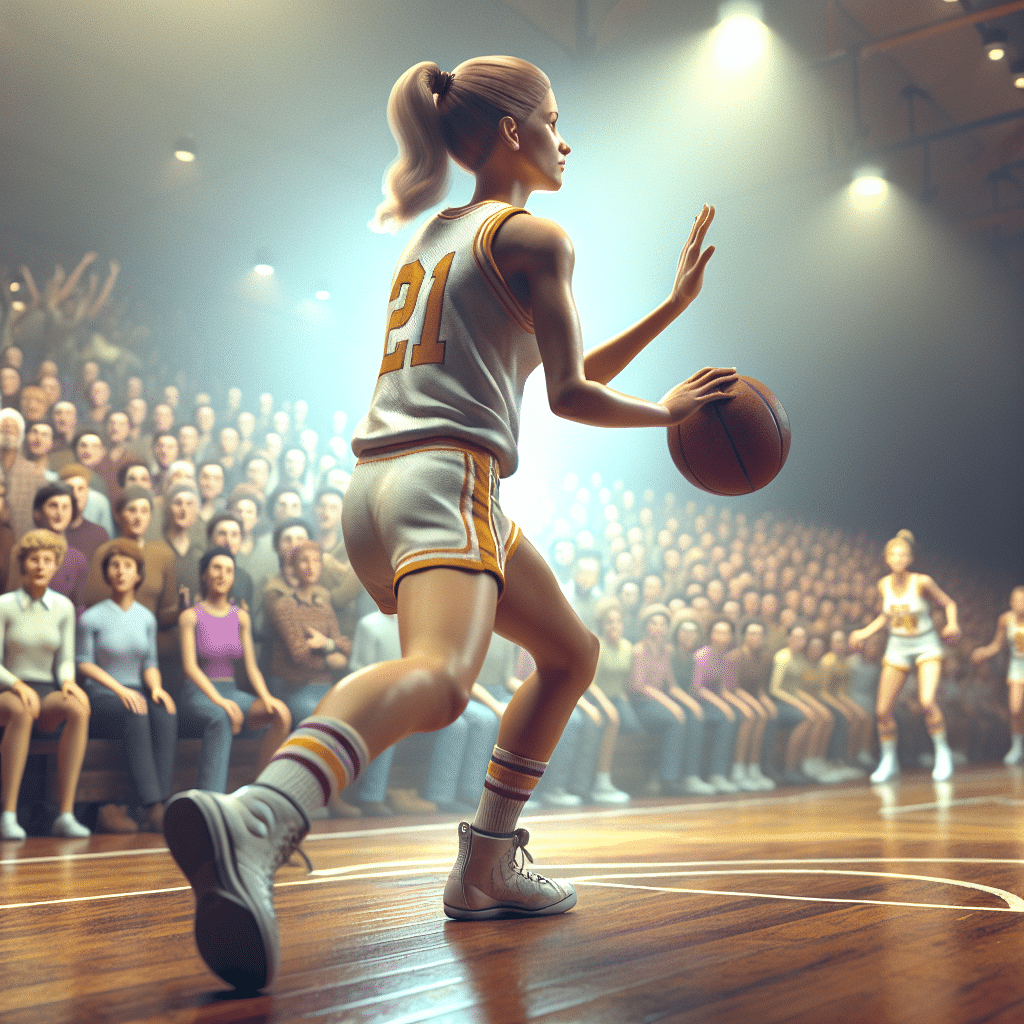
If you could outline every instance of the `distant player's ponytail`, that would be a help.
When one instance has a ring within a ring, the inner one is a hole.
[[[913,533],[907,529],[900,529],[896,535],[885,544],[885,554],[887,555],[892,547],[898,544],[903,544],[909,549],[911,556],[913,556],[915,543],[915,539]]]
[[[420,62],[402,75],[393,87],[388,104],[388,119],[399,148],[399,156],[387,170],[383,185],[384,198],[369,226],[377,232],[393,232],[446,195],[449,184],[449,155],[470,172],[479,168],[493,149],[500,120],[507,115],[521,122],[533,112],[547,94],[551,84],[545,74],[529,62],[513,57],[498,56],[469,59],[450,73],[444,72],[433,62]]]

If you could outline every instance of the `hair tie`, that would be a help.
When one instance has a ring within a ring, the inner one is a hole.
[[[436,96],[438,102],[440,102],[448,92],[455,77],[455,73],[450,73],[439,70],[435,77],[432,90]]]

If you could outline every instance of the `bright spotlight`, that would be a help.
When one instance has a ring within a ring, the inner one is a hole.
[[[173,148],[173,154],[178,161],[185,163],[190,163],[195,161],[197,157],[196,146],[193,140],[187,137],[181,137],[176,142]]]
[[[767,48],[768,34],[762,19],[761,4],[738,1],[721,4],[719,10],[719,23],[716,30],[715,47],[716,57],[720,67],[728,71],[742,71],[754,66],[762,59]]]
[[[875,166],[862,166],[855,171],[850,187],[851,196],[856,204],[862,206],[871,206],[884,199],[888,190],[888,184],[883,175],[881,169]]]
[[[320,301],[325,301],[329,300],[330,296],[330,292],[326,289],[319,289],[315,294],[316,299]]]
[[[256,274],[263,277],[268,277],[274,274],[274,268],[270,264],[264,263],[257,263],[253,269]]]

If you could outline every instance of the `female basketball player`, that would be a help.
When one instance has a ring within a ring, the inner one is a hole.
[[[196,891],[196,941],[210,969],[238,987],[262,988],[278,968],[278,939],[271,898],[272,874],[306,832],[308,815],[325,804],[384,749],[413,732],[440,730],[462,713],[494,630],[527,650],[538,665],[514,695],[505,713],[474,823],[459,825],[460,853],[444,892],[444,910],[452,918],[556,915],[576,904],[573,888],[519,868],[529,834],[515,826],[570,714],[594,676],[599,643],[574,613],[543,559],[498,505],[498,480],[516,470],[520,403],[526,377],[542,363],[550,406],[558,416],[601,426],[667,426],[720,399],[737,377],[732,369],[703,369],[656,404],[621,394],[606,385],[697,297],[713,247],[701,249],[715,211],[706,205],[694,221],[668,298],[642,320],[584,356],[571,285],[574,250],[562,229],[521,209],[533,191],[558,191],[570,150],[559,131],[557,106],[546,75],[526,62],[509,56],[472,59],[448,74],[432,63],[416,64],[395,83],[387,113],[401,153],[388,172],[374,227],[395,229],[440,200],[447,192],[450,158],[474,174],[476,188],[468,204],[431,217],[405,249],[393,280],[383,361],[369,412],[352,436],[358,461],[345,501],[343,526],[350,562],[382,611],[398,613],[403,657],[355,672],[329,691],[253,785],[225,798],[194,790],[169,804],[164,827],[170,848]]]
[[[899,764],[896,753],[897,726],[893,711],[896,700],[911,668],[916,666],[919,698],[935,751],[933,779],[941,781],[949,778],[953,770],[951,752],[946,739],[944,716],[936,700],[944,649],[932,620],[929,601],[942,606],[947,620],[940,637],[955,642],[960,636],[956,605],[929,576],[908,572],[912,560],[914,539],[909,530],[902,530],[884,546],[885,561],[892,572],[878,583],[882,607],[880,614],[868,625],[850,634],[850,645],[856,650],[873,634],[888,625],[889,636],[879,683],[876,716],[881,753],[880,763],[870,778],[873,783],[888,781],[899,776]]]
[[[1024,763],[1024,586],[1016,586],[1011,593],[1009,610],[1001,614],[997,622],[995,634],[990,644],[976,648],[971,655],[972,661],[976,664],[994,656],[1008,644],[1010,652],[1007,680],[1011,721],[1011,747],[1003,762],[1009,765],[1019,765]]]

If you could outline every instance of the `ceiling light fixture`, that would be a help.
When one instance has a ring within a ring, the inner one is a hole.
[[[885,195],[888,189],[888,184],[880,167],[872,165],[865,165],[855,169],[850,188],[855,198],[861,201],[881,200]]]
[[[987,28],[982,31],[982,40],[989,59],[995,62],[1003,59],[1006,54],[1006,47],[1008,36],[1004,28]]]
[[[1010,68],[1011,74],[1013,77],[1013,83],[1014,87],[1020,90],[1024,90],[1024,57],[1019,57],[1010,62]]]
[[[195,161],[197,157],[195,144],[192,139],[185,137],[180,137],[173,147],[173,153],[176,159],[184,163],[190,163]]]
[[[321,301],[325,301],[329,300],[330,296],[329,290],[325,288],[321,288],[316,291],[315,296],[317,300]]]
[[[729,0],[719,5],[719,23],[716,30],[715,50],[719,64],[725,70],[742,71],[758,63],[764,55],[768,44],[768,33],[763,21],[763,9],[760,3],[743,0]]]

